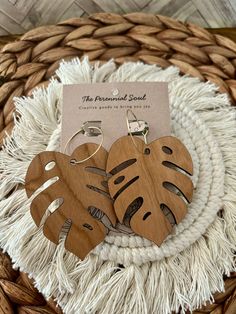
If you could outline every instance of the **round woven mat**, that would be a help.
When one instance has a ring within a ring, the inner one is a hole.
[[[122,16],[109,13],[97,13],[85,19],[81,18],[67,20],[57,25],[40,27],[29,32],[22,36],[20,40],[6,45],[0,54],[0,140],[2,141],[6,130],[9,134],[14,125],[13,119],[14,105],[13,100],[14,96],[28,95],[35,86],[47,85],[49,79],[55,72],[61,59],[67,60],[79,56],[88,55],[91,60],[98,60],[105,61],[113,58],[119,64],[128,61],[135,61],[139,60],[149,64],[156,64],[164,68],[172,64],[178,66],[182,72],[197,77],[201,80],[210,80],[218,85],[220,91],[228,94],[234,104],[236,99],[236,82],[235,78],[236,58],[236,43],[220,35],[214,35],[195,25],[182,23],[166,17],[150,15],[142,13],[133,13]],[[13,313],[15,308],[20,313],[53,313],[58,310],[49,303],[48,305],[37,292],[26,275],[12,270],[9,258],[1,253],[0,260],[0,313]],[[231,278],[226,279],[226,292],[215,297],[216,303],[205,307],[199,312],[218,314],[222,313],[233,314],[236,308],[236,277],[234,273]]]

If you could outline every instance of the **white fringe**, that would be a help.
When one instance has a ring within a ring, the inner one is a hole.
[[[225,166],[225,191],[222,200],[222,217],[217,216],[209,228],[196,242],[180,253],[158,261],[142,263],[142,260],[123,266],[111,260],[103,260],[99,255],[91,254],[83,261],[78,260],[75,256],[64,249],[64,238],[57,247],[43,236],[41,228],[36,227],[30,215],[29,208],[30,204],[22,187],[27,167],[34,156],[44,150],[58,150],[60,140],[61,96],[62,89],[61,84],[53,79],[47,90],[39,89],[34,91],[33,98],[16,98],[16,108],[22,117],[14,120],[16,125],[11,136],[6,138],[4,148],[0,153],[0,246],[11,255],[15,266],[28,273],[34,278],[36,287],[48,298],[53,296],[61,306],[65,313],[102,313],[148,314],[155,313],[168,314],[174,311],[194,310],[209,300],[213,302],[213,292],[224,290],[223,276],[235,270],[234,260],[236,247],[236,163],[235,110],[230,107],[226,95],[216,93],[217,87],[209,83],[201,83],[195,78],[179,77],[178,69],[171,67],[165,70],[139,63],[127,63],[115,71],[115,64],[111,61],[101,66],[91,67],[86,58],[82,63],[77,59],[67,63],[62,63],[57,73],[63,84],[86,82],[119,81],[168,81],[175,86],[177,95],[184,101],[191,104],[211,130],[221,149]]]

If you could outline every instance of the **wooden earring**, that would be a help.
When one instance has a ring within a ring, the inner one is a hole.
[[[115,226],[116,218],[113,207],[112,201],[108,192],[105,169],[108,154],[101,144],[88,143],[80,146],[75,149],[71,156],[59,152],[47,151],[41,153],[36,156],[31,163],[28,169],[25,180],[25,189],[28,197],[33,199],[30,207],[31,215],[37,226],[43,225],[43,231],[45,236],[51,241],[58,245],[62,232],[66,233],[65,248],[83,260],[91,250],[104,240],[107,232],[107,229],[101,221],[95,219],[90,213],[100,211],[106,215],[112,225]]]
[[[106,170],[111,176],[108,181],[109,192],[114,201],[114,208],[119,222],[129,225],[135,233],[148,239],[160,246],[161,244],[172,231],[173,225],[180,223],[187,213],[187,206],[186,202],[191,202],[193,191],[193,186],[191,178],[185,174],[193,175],[193,165],[191,157],[188,151],[182,142],[175,137],[169,136],[160,138],[148,144],[139,138],[135,137],[135,139],[130,132],[130,136],[125,136],[119,139],[114,143],[109,151]]]

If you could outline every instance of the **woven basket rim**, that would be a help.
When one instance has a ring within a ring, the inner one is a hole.
[[[0,140],[2,141],[6,133],[10,133],[14,125],[13,115],[14,111],[14,103],[13,98],[24,95],[30,95],[35,86],[47,86],[50,77],[54,75],[61,59],[69,60],[77,56],[82,57],[87,54],[91,61],[99,60],[102,62],[113,58],[118,65],[128,61],[141,61],[148,64],[155,64],[163,68],[173,65],[177,66],[183,74],[188,74],[198,78],[203,81],[209,80],[219,86],[219,91],[226,93],[234,104],[236,100],[236,43],[228,38],[217,34],[212,34],[208,31],[191,23],[183,23],[165,16],[137,12],[122,15],[111,13],[96,13],[86,18],[72,18],[54,25],[42,26],[29,31],[20,37],[17,41],[6,44],[0,53],[0,74],[1,78],[0,97]],[[223,307],[222,303],[233,295],[236,285],[236,276],[232,273],[232,278],[226,279],[226,292],[223,297],[218,297],[216,306],[210,306],[203,311],[210,313],[213,308]],[[6,289],[1,283],[2,279],[14,282],[16,276],[4,278],[1,274],[0,285],[6,297]]]

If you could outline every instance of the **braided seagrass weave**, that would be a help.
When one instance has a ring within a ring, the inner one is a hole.
[[[13,114],[14,108],[13,97],[28,94],[37,85],[46,85],[49,79],[55,72],[61,59],[67,60],[77,56],[89,55],[90,60],[108,60],[113,57],[119,65],[125,61],[135,61],[139,60],[149,64],[156,64],[164,68],[172,64],[178,66],[182,72],[197,77],[201,80],[209,80],[217,84],[221,92],[226,92],[234,103],[236,99],[236,83],[235,79],[236,57],[236,43],[229,39],[220,35],[214,35],[195,25],[182,23],[167,17],[142,13],[132,13],[122,16],[111,13],[96,13],[87,18],[78,18],[67,20],[56,25],[39,27],[28,32],[22,36],[20,40],[6,45],[0,55],[0,74],[1,78],[0,99],[0,140],[3,138],[5,131],[10,132],[13,126]]]
[[[37,290],[34,286],[32,280],[28,278],[26,274],[22,272],[17,271],[12,268],[11,261],[8,255],[4,254],[0,250],[0,314],[11,314],[15,313],[28,314],[38,313],[51,314],[62,314],[62,311],[55,304],[52,300],[46,302],[41,294]]]
[[[236,97],[236,83],[235,79],[236,57],[236,43],[220,35],[213,35],[200,27],[190,24],[184,24],[166,17],[150,15],[142,13],[133,13],[122,16],[109,13],[97,13],[85,19],[81,18],[68,20],[57,25],[41,27],[28,32],[18,41],[6,45],[0,54],[0,73],[1,77],[0,98],[0,141],[4,137],[5,131],[10,132],[14,124],[13,119],[14,106],[13,101],[14,96],[29,95],[34,87],[47,84],[49,79],[55,72],[61,59],[68,60],[77,56],[89,55],[90,60],[98,60],[105,61],[113,57],[117,64],[121,64],[126,61],[142,61],[149,64],[156,64],[164,68],[172,64],[178,66],[182,73],[186,73],[197,77],[201,80],[209,80],[217,84],[221,92],[227,93],[234,104]],[[25,275],[12,270],[9,258],[1,253],[0,260],[0,313],[12,313],[14,309],[19,313],[61,313],[58,309],[45,302]],[[226,291],[222,294],[218,294],[215,298],[216,302],[195,313],[233,314],[236,307],[236,278],[234,273],[231,278],[226,279],[225,283]],[[11,312],[1,307],[4,303],[13,308]]]

